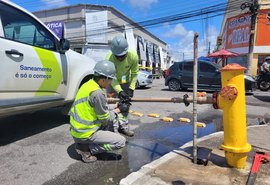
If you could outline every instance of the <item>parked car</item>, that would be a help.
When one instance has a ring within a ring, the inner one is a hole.
[[[52,107],[63,106],[66,113],[72,103],[80,86],[85,82],[90,79],[94,72],[93,69],[96,63],[95,61],[87,57],[69,49],[69,42],[65,39],[59,39],[47,26],[26,10],[9,1],[0,1],[0,53],[1,57],[0,68],[0,117],[26,112],[31,112]]]
[[[141,88],[151,85],[153,81],[153,76],[150,72],[142,70],[139,70],[138,77],[136,85],[136,88]]]
[[[193,61],[184,61],[180,62],[175,62],[171,67],[167,69],[166,74],[165,82],[165,86],[168,86],[170,90],[174,91],[181,90],[185,90],[193,87]],[[219,90],[221,87],[221,79],[220,66],[215,63],[211,62],[203,61],[198,61],[198,89],[211,90]],[[254,79],[250,76],[244,75],[245,83],[245,88],[246,92],[253,92],[254,89],[256,84]]]

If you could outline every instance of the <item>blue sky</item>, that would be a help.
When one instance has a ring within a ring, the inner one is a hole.
[[[174,15],[201,9],[207,7],[221,3],[226,3],[226,0],[165,0],[142,0],[144,1],[136,0],[10,0],[13,2],[21,6],[30,11],[34,11],[59,7],[76,4],[93,4],[111,6],[115,8],[136,22],[144,21],[167,16]],[[149,31],[165,42],[170,45],[171,50],[176,58],[180,59],[185,58],[193,58],[193,37],[195,32],[199,32],[199,55],[205,55],[207,52],[208,43],[211,42],[211,49],[213,51],[220,29],[223,16],[214,17],[206,19],[207,15],[201,16],[197,17],[198,21],[188,22],[180,22],[180,21],[164,23],[147,29]]]

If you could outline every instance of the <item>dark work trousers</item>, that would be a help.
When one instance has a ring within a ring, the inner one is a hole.
[[[114,127],[114,131],[117,132],[118,132],[118,129],[129,130],[128,119],[128,113],[123,115],[122,113],[119,113],[118,116],[119,121],[117,122],[115,122]],[[107,97],[118,98],[118,94],[112,87],[111,85],[107,90]],[[130,83],[126,83],[124,84],[120,84],[122,89],[123,89],[123,91],[127,93],[129,88]]]
[[[83,139],[73,138],[76,144],[87,144],[90,150],[93,155],[95,154],[113,151],[114,150],[118,150],[124,147],[126,142],[126,139],[118,133],[113,132],[108,130],[109,127],[103,127],[98,130],[92,135],[88,138],[87,139]],[[118,122],[116,119],[114,122]]]

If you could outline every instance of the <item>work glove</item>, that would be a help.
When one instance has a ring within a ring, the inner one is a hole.
[[[133,90],[129,88],[128,91],[128,96],[132,98],[134,95],[134,90]]]
[[[128,94],[123,91],[120,91],[118,96],[120,100],[129,101],[130,101],[130,98]]]
[[[118,107],[121,113],[128,113],[129,111],[130,104],[126,103],[120,103],[122,102],[118,103]]]

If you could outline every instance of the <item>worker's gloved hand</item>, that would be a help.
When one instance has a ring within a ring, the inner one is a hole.
[[[120,100],[129,101],[130,99],[129,95],[125,92],[124,91],[120,91],[119,96],[118,96]]]
[[[129,111],[130,104],[126,103],[120,103],[122,102],[118,103],[118,107],[121,113],[128,113]]]
[[[133,97],[134,95],[134,90],[133,90],[129,88],[128,91],[128,95],[129,97]]]

